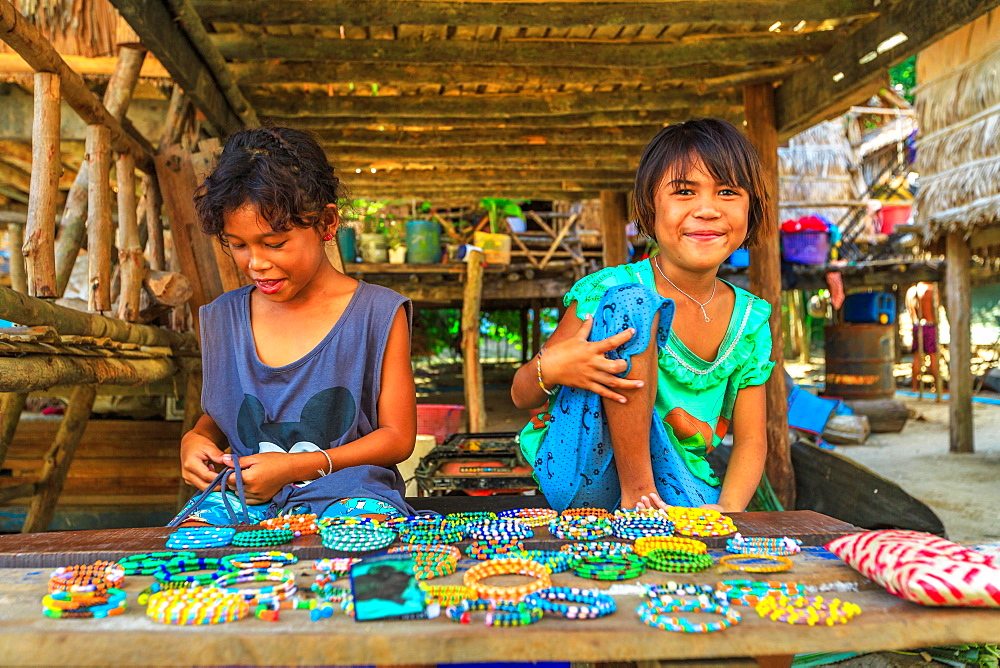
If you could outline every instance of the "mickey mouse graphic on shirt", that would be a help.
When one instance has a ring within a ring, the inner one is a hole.
[[[295,453],[315,451],[328,449],[332,443],[342,438],[354,423],[357,413],[357,403],[347,388],[338,386],[319,391],[309,399],[303,407],[298,422],[268,422],[263,405],[256,397],[245,393],[237,418],[237,433],[244,446],[250,450],[250,454],[273,452],[282,453]]]

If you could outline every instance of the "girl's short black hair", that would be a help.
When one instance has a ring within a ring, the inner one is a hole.
[[[323,150],[311,134],[300,130],[284,127],[242,129],[229,137],[215,168],[195,193],[194,200],[202,231],[216,236],[224,243],[224,216],[246,205],[252,205],[274,231],[285,231],[292,227],[319,228],[328,223],[327,206],[338,202],[344,193],[341,185]]]
[[[633,203],[639,231],[649,237],[654,237],[655,219],[655,194],[666,176],[671,180],[685,177],[693,164],[700,159],[711,177],[722,183],[739,187],[747,191],[750,200],[747,237],[741,247],[748,248],[759,246],[775,233],[776,221],[771,206],[772,194],[765,179],[759,156],[746,137],[731,124],[721,119],[703,118],[672,125],[661,129],[644,150],[637,170],[633,194]]]

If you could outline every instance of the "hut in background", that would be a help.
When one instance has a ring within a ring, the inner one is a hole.
[[[916,219],[928,248],[946,253],[946,306],[950,328],[950,449],[954,452],[973,452],[971,345],[971,266],[974,255],[981,262],[996,263],[1000,255],[1000,10],[993,10],[920,52],[917,62],[917,106],[920,131],[917,144],[917,166],[920,176]]]

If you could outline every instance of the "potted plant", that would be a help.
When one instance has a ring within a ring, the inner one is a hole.
[[[490,224],[490,233],[476,232],[472,242],[483,249],[485,261],[490,264],[509,264],[511,256],[511,240],[509,235],[505,233],[506,228],[506,217],[511,216],[519,217],[523,215],[523,211],[516,201],[503,198],[483,198],[480,202],[480,206],[486,209]]]
[[[361,232],[359,242],[359,248],[363,261],[372,263],[385,262],[388,260],[386,239],[382,232],[383,225],[381,211],[385,204],[384,202],[363,200],[358,199],[351,202],[349,207],[360,224]]]
[[[388,250],[388,258],[390,263],[397,264],[402,264],[406,262],[406,254],[407,248],[405,244],[406,226],[395,220],[385,221],[383,228],[383,233]]]

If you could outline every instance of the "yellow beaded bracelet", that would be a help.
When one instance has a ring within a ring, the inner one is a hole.
[[[464,575],[464,585],[479,598],[519,601],[532,592],[551,587],[550,570],[538,561],[516,558],[504,558],[486,561],[472,567]],[[481,581],[489,577],[510,574],[525,575],[536,579],[531,583],[515,586],[494,586],[482,584]]]

